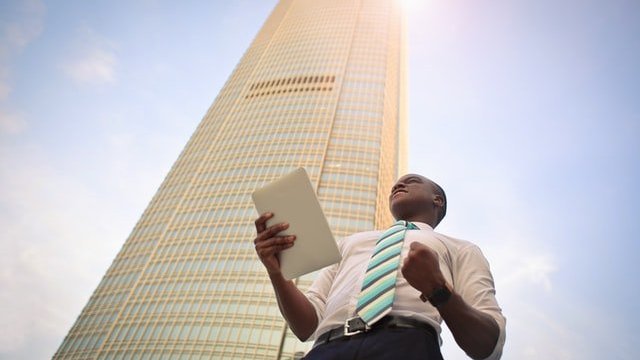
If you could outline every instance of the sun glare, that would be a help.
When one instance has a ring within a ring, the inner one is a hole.
[[[405,11],[409,11],[416,10],[423,6],[428,0],[398,0],[401,4]]]

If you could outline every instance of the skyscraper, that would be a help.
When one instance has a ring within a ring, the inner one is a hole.
[[[183,359],[289,359],[309,348],[292,337],[279,313],[266,272],[258,260],[253,247],[255,211],[249,194],[255,189],[302,165],[307,169],[336,238],[355,232],[385,227],[391,222],[387,200],[388,190],[405,165],[404,66],[403,20],[398,0],[280,0],[192,136],[53,358],[66,359],[178,358]],[[299,287],[308,287],[313,275],[298,279]]]

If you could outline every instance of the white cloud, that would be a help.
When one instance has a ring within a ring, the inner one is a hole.
[[[81,83],[91,83],[95,84],[104,83],[115,83],[115,69],[117,62],[115,54],[105,49],[97,48],[87,49],[87,50],[76,58],[72,60],[64,66],[65,72],[75,81]]]
[[[6,105],[1,104],[8,100],[13,88],[10,80],[11,74],[11,65],[14,60],[23,50],[26,46],[39,36],[43,29],[44,19],[46,8],[43,2],[39,0],[25,0],[17,3],[18,5],[11,17],[11,20],[0,24],[0,135],[13,135],[21,133],[27,128],[27,123],[20,111],[15,109],[11,109]]]
[[[98,132],[94,142],[105,145],[85,159],[89,164],[79,160],[68,163],[56,158],[56,154],[34,146],[0,143],[0,307],[6,314],[0,317],[0,358],[21,359],[49,358],[58,347],[121,246],[165,173],[184,139],[173,134],[144,137],[124,129],[117,132]],[[127,123],[122,119],[111,117],[92,120],[107,123]]]
[[[46,12],[46,8],[43,2],[39,0],[25,0],[19,2],[19,6],[13,19],[3,24],[1,29],[0,54],[0,60],[20,51],[32,41],[39,36],[43,29],[43,20]]]
[[[14,57],[18,55],[27,45],[39,36],[43,29],[43,22],[46,8],[43,2],[38,0],[27,0],[19,2],[18,8],[14,9],[14,13],[10,21],[2,23],[0,29],[0,100],[5,99],[11,89],[7,79],[10,74],[10,64]]]
[[[0,318],[0,358],[46,358],[52,355],[84,305],[131,228],[131,219],[114,209],[124,206],[89,187],[75,175],[58,170],[47,156],[36,149],[25,146],[10,148],[2,146],[0,154],[0,240],[0,307],[4,313]]]
[[[529,287],[533,286],[550,293],[552,289],[552,274],[556,272],[558,268],[555,258],[553,254],[536,249],[529,248],[522,244],[519,246],[514,246],[510,244],[506,244],[501,248],[491,250],[492,256],[494,260],[492,264],[498,284],[501,289],[505,289],[523,286]]]
[[[0,108],[0,135],[13,135],[21,133],[26,129],[28,124],[22,115],[16,112],[11,112],[5,109]]]
[[[74,46],[75,50],[71,52],[71,56],[62,65],[64,72],[73,80],[78,83],[85,84],[107,84],[116,82],[116,69],[118,61],[111,42],[103,38],[90,29],[84,29],[79,30],[79,39]]]
[[[1,80],[2,78],[1,74],[0,76],[0,101],[6,100],[12,89],[8,82]]]

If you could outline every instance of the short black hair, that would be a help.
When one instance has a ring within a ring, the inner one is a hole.
[[[435,182],[431,180],[431,184],[432,183],[434,188],[437,195],[441,195],[443,198],[443,205],[438,213],[438,216],[437,221],[435,225],[437,226],[442,220],[445,217],[447,209],[447,201],[446,194],[444,190],[440,185]]]

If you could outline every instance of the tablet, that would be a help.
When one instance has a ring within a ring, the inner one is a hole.
[[[295,245],[278,253],[282,274],[288,280],[310,273],[337,262],[341,260],[341,255],[307,173],[303,167],[298,169],[253,192],[252,197],[259,215],[269,211],[275,215],[267,221],[267,227],[282,222],[289,222],[289,228],[279,233],[279,235],[296,235]]]

